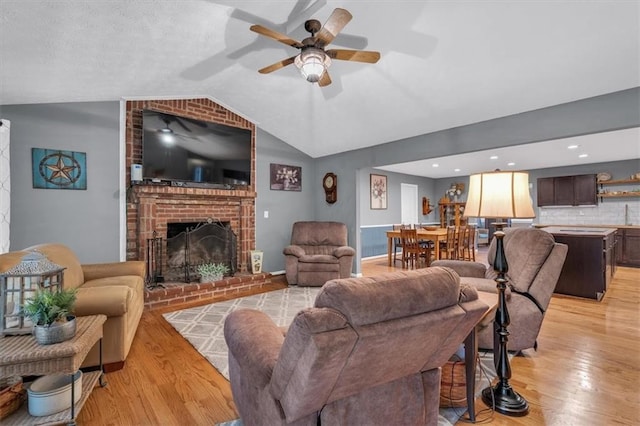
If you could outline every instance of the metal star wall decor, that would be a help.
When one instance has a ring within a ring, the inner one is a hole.
[[[80,152],[32,148],[33,187],[47,189],[75,189],[86,190],[87,186],[86,167],[86,153]]]

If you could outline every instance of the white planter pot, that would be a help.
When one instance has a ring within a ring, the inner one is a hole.
[[[67,409],[71,407],[71,374],[56,374],[43,376],[37,379],[31,384],[27,390],[28,396],[28,410],[30,415],[35,416],[47,416]],[[82,371],[78,370],[73,376],[74,382],[74,400],[77,404],[82,395]]]

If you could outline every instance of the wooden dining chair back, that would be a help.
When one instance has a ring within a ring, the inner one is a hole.
[[[469,225],[465,227],[465,229],[462,246],[459,249],[460,256],[458,260],[475,261],[475,240],[476,230],[475,226]]]
[[[440,250],[440,259],[457,259],[457,244],[456,227],[452,225],[447,227],[447,233],[445,241],[441,241]]]
[[[430,247],[421,245],[417,238],[417,229],[401,229],[401,241],[403,249],[402,252],[402,262],[403,268],[417,268],[420,262],[424,262],[425,266],[429,266],[431,261],[431,251]]]
[[[465,226],[461,226],[457,227],[456,232],[456,258],[459,260],[463,260],[465,251],[465,244],[467,236],[467,228],[466,224]]]
[[[402,249],[402,245],[401,238],[399,237],[393,239],[393,264],[395,265],[396,260],[396,256],[397,250],[398,248]],[[405,224],[394,224],[393,226],[393,230],[396,231],[403,229],[408,229],[412,226],[411,225]]]

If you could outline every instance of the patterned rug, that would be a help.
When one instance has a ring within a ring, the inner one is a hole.
[[[321,288],[315,287],[289,287],[289,288],[211,304],[164,314],[164,318],[212,364],[225,378],[229,379],[228,366],[228,350],[223,333],[224,322],[227,315],[234,310],[240,308],[250,308],[262,311],[269,315],[277,325],[282,326],[290,324],[295,314],[302,309],[313,305],[316,296]],[[487,376],[491,378],[495,377],[492,354],[480,352],[481,368],[476,369],[476,387],[478,394],[489,382]],[[455,424],[465,412],[465,408],[441,408],[438,426]],[[242,426],[241,421],[233,421],[227,425]],[[485,408],[476,406],[476,411]]]

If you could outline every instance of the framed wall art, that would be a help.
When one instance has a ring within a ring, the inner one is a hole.
[[[86,153],[82,152],[69,151],[38,148],[32,148],[32,162],[33,188],[52,189],[64,189],[87,190],[87,182]]]
[[[379,209],[387,209],[387,200],[388,196],[387,187],[387,176],[384,175],[370,174],[370,207],[372,210]]]
[[[301,167],[288,165],[275,164],[271,163],[270,166],[270,189],[273,190],[296,191],[301,191],[302,179]]]

